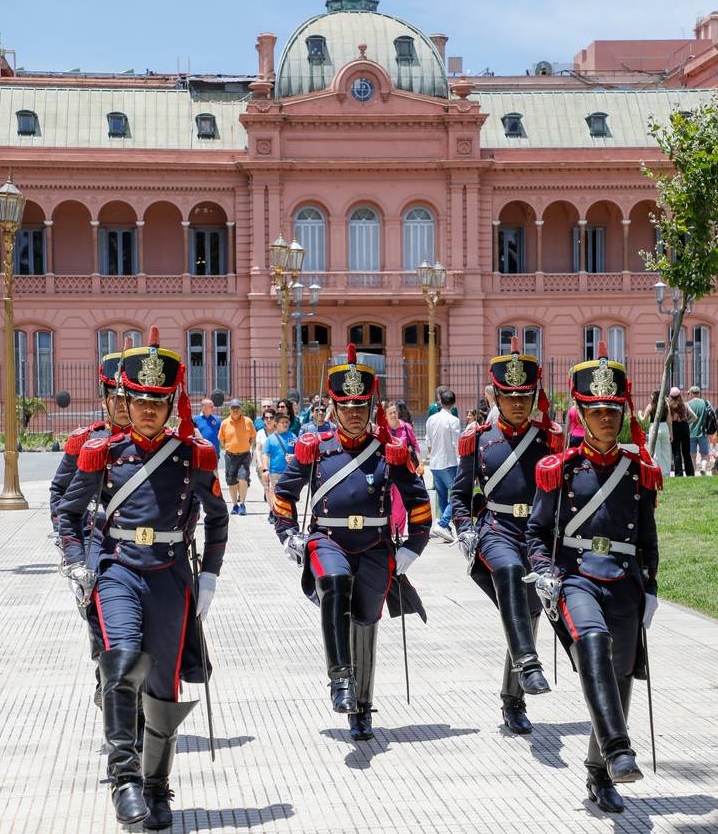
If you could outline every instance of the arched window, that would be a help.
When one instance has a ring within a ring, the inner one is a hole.
[[[511,338],[517,335],[517,331],[515,327],[511,326],[505,326],[498,329],[498,355],[501,355],[510,353],[511,347]]]
[[[98,363],[107,354],[117,352],[117,336],[115,331],[110,329],[103,329],[98,331],[97,335],[98,359]]]
[[[522,350],[525,355],[534,357],[541,363],[542,345],[542,331],[541,327],[529,326],[524,328],[523,333],[523,343]]]
[[[303,266],[303,272],[309,274],[316,272],[325,272],[327,268],[326,247],[326,222],[323,214],[319,209],[310,206],[302,208],[296,215],[294,223],[296,240],[301,244],[305,251]],[[317,283],[322,284],[321,276]]]
[[[619,325],[614,325],[607,328],[607,346],[609,359],[625,364],[626,344],[626,339],[625,328]]]
[[[711,377],[710,373],[711,359],[710,328],[704,325],[698,325],[693,327],[693,366],[694,370],[692,384],[698,385],[702,391],[711,388]]]
[[[411,208],[404,216],[403,223],[403,267],[405,271],[414,271],[425,260],[430,264],[435,263],[435,224],[433,215],[429,210],[423,207]]]
[[[595,359],[599,340],[601,339],[601,329],[598,327],[593,325],[589,325],[584,327],[583,331],[584,333],[583,361],[590,361]]]
[[[358,351],[370,353],[383,353],[385,348],[385,328],[381,325],[373,323],[358,323],[349,326],[348,331],[348,341],[356,345]]]
[[[378,272],[380,268],[380,223],[379,218],[375,211],[367,207],[363,207],[354,210],[350,216],[348,227],[349,239],[348,243],[349,263],[349,271],[354,273],[367,272]],[[350,277],[350,285],[357,286],[370,286],[379,284],[379,275],[355,275]]]
[[[230,331],[223,329],[217,329],[208,334],[202,329],[194,329],[187,332],[187,365],[188,369],[187,384],[188,394],[205,396],[215,388],[228,394],[231,388],[230,341]]]
[[[205,228],[191,227],[190,232],[190,267],[192,275],[226,275],[227,251],[227,230],[223,228]]]
[[[54,365],[53,336],[52,332],[40,330],[35,332],[35,388],[34,395],[40,397],[52,396],[54,388]]]

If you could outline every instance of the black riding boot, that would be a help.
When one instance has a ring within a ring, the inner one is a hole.
[[[580,678],[585,700],[589,709],[596,745],[605,764],[608,776],[613,783],[624,783],[636,781],[644,777],[635,761],[635,752],[631,749],[621,696],[612,663],[612,637],[605,632],[591,632],[578,640],[571,646],[571,654]],[[629,689],[622,683],[628,703],[630,696],[630,679],[623,679],[629,681]],[[593,757],[589,743],[589,756]]]
[[[510,654],[507,650],[504,668],[501,693],[502,703],[502,714],[505,726],[512,732],[516,734],[528,734],[532,732],[532,725],[526,714],[526,705],[523,695],[524,693],[519,680],[519,672],[513,665]],[[531,617],[532,633],[535,639],[538,629],[541,614]]]
[[[379,622],[364,627],[352,622],[351,631],[352,655],[354,660],[356,676],[357,713],[349,715],[350,734],[353,740],[367,740],[374,737],[372,726],[372,705],[375,670],[376,647]]]
[[[621,813],[624,809],[623,799],[615,788],[613,782],[608,774],[605,761],[602,756],[593,729],[590,736],[588,752],[585,764],[588,772],[587,783],[588,795],[591,800],[597,803],[598,807],[602,810],[609,813]],[[630,703],[633,679],[631,676],[618,679],[618,689],[625,719],[627,720]]]
[[[139,688],[155,663],[149,654],[133,650],[113,649],[101,653],[98,661],[102,682],[102,705],[105,739],[108,750],[107,772],[112,788],[112,797],[118,822],[130,824],[146,818],[148,810],[142,795],[142,779],[140,757],[136,747],[138,699]]]
[[[325,648],[327,669],[330,680],[330,690],[334,712],[353,713],[357,711],[356,685],[351,657],[350,635],[351,625],[351,597],[354,578],[350,575],[335,575],[321,576],[316,579],[316,588],[320,603],[322,630]]]
[[[518,671],[519,682],[525,694],[539,694],[551,691],[550,687],[542,671],[542,666],[537,655],[527,595],[526,586],[521,580],[525,573],[521,565],[509,565],[491,572],[492,580],[511,658]]]
[[[142,823],[145,829],[161,829],[170,827],[172,823],[172,813],[169,804],[174,795],[169,786],[169,777],[175,756],[178,727],[198,702],[170,702],[158,700],[144,693],[143,698],[144,711],[146,723],[145,728],[143,757],[144,789],[143,794],[149,813]]]

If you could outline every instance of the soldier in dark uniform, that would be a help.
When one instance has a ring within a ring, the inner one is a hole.
[[[606,344],[598,343],[598,359],[577,364],[571,371],[571,396],[575,398],[586,435],[581,445],[544,459],[537,467],[537,490],[526,536],[538,593],[579,675],[592,726],[586,761],[588,796],[605,812],[621,812],[625,806],[613,783],[631,783],[642,778],[626,727],[633,677],[641,673],[642,655],[639,639],[642,624],[647,629],[657,605],[658,547],[654,514],[657,492],[662,486],[661,472],[645,449],[643,433],[635,419],[624,365],[607,359]],[[629,451],[617,444],[627,402],[630,410],[631,437],[638,451]]]
[[[519,353],[518,339],[513,339],[510,354],[496,357],[490,361],[489,374],[494,389],[500,416],[496,423],[474,424],[467,428],[459,442],[460,461],[452,491],[452,511],[460,548],[470,562],[470,576],[498,608],[508,646],[505,662],[501,693],[503,721],[511,733],[528,734],[533,728],[527,716],[524,693],[537,694],[551,691],[537,654],[535,639],[542,606],[532,586],[528,589],[523,579],[530,569],[525,540],[526,527],[535,489],[535,465],[544,456],[561,445],[560,428],[552,424],[547,414],[549,404],[541,388],[538,402],[543,415],[541,421],[531,420],[541,373],[536,358]]]
[[[404,582],[403,575],[427,544],[431,525],[431,507],[424,484],[415,471],[406,446],[392,440],[379,409],[376,427],[369,422],[370,408],[377,384],[372,368],[356,363],[355,345],[348,345],[347,362],[329,369],[329,390],[338,426],[335,431],[301,436],[295,447],[295,456],[276,486],[274,507],[276,532],[290,555],[304,561],[303,587],[307,595],[319,603],[333,710],[349,715],[350,734],[354,740],[372,739],[372,704],[378,622],[395,573]],[[407,539],[397,547],[390,528],[392,484],[396,484],[409,515]],[[310,491],[311,517],[308,536],[300,534],[296,507],[302,489],[308,482]]]
[[[76,472],[78,455],[87,440],[119,434],[129,430],[130,424],[124,392],[121,386],[117,388],[121,353],[111,353],[102,357],[98,370],[100,393],[107,415],[105,419],[74,431],[67,439],[63,456],[50,486],[50,501],[51,521],[58,548],[62,544],[57,534],[57,509],[61,499]],[[99,547],[91,547],[88,543],[86,563],[89,569],[96,571],[96,560],[102,535],[91,537],[95,527],[102,527],[103,518],[89,511],[86,520],[86,543],[90,541]],[[103,648],[97,637],[97,632],[88,621],[91,657],[95,662]],[[101,707],[101,687],[99,667],[95,667],[96,681],[95,704]],[[141,747],[144,719],[140,705],[138,717],[138,742]],[[83,619],[88,620],[87,606],[79,599],[78,607]],[[73,591],[78,587],[73,582]]]
[[[160,348],[156,328],[151,329],[149,347],[131,349],[124,354],[121,381],[125,390],[132,427],[131,432],[87,441],[78,455],[78,470],[58,506],[58,523],[63,546],[65,575],[77,583],[96,609],[104,650],[99,658],[102,681],[103,721],[108,754],[108,772],[117,819],[127,824],[142,820],[147,829],[165,828],[171,824],[169,777],[174,757],[178,727],[196,702],[178,702],[180,679],[197,683],[204,679],[196,617],[205,617],[212,599],[227,540],[228,516],[216,471],[217,455],[213,445],[194,437],[188,398],[182,391],[178,403],[180,421],[177,433],[166,428],[176,390],[183,380],[184,368],[177,354]],[[105,512],[96,578],[85,562],[83,515],[97,491],[98,477],[102,477],[101,503]],[[189,554],[197,514],[196,499],[204,509],[204,554],[195,597]],[[138,691],[142,690],[146,721],[142,764],[135,745]]]

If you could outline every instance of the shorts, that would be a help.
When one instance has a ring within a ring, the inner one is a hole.
[[[690,438],[690,451],[692,455],[695,455],[698,450],[703,458],[709,455],[709,444],[708,437],[704,435]]]
[[[240,453],[236,454],[225,451],[225,470],[226,482],[228,486],[236,485],[239,480],[250,482],[251,452]]]

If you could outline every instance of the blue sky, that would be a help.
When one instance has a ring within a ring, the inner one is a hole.
[[[149,69],[159,73],[188,72],[197,73],[253,74],[257,73],[256,36],[263,31],[277,35],[277,58],[286,39],[302,21],[326,11],[324,0],[209,0],[207,4],[182,0],[124,0],[120,3],[95,0],[34,0],[30,4],[11,0],[2,4],[0,15],[0,45],[15,52],[16,66],[29,70],[62,71],[78,68],[85,72],[121,72],[132,69],[139,73]],[[541,60],[563,64],[571,62],[575,54],[593,40],[657,38],[670,39],[691,38],[699,10],[675,0],[602,0],[596,3],[542,0],[380,0],[377,11],[408,20],[428,35],[439,32],[449,36],[447,56],[462,56],[464,70],[477,74],[487,69],[497,74],[522,74]]]

